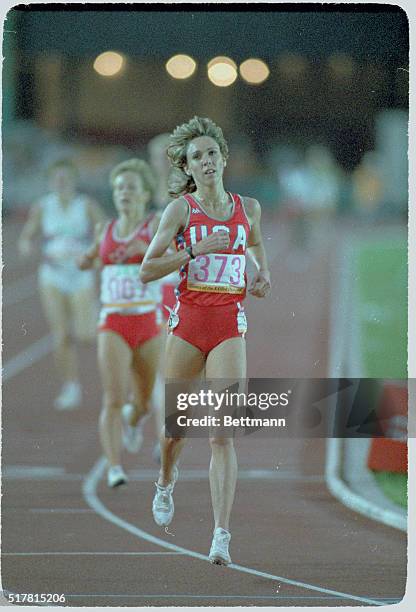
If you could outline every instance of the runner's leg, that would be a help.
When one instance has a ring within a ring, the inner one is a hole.
[[[134,401],[136,408],[134,415],[134,420],[130,424],[134,427],[149,410],[149,404],[159,363],[161,346],[161,340],[160,335],[152,338],[144,343],[133,352],[133,357],[131,369],[132,383],[134,397]]]
[[[170,379],[191,380],[199,376],[204,369],[205,361],[204,355],[200,350],[184,340],[172,334],[168,336],[166,343],[165,368],[165,379]],[[168,438],[164,437],[161,452],[161,467],[158,484],[165,486],[171,482],[172,476],[172,468],[176,464],[185,441],[183,438]]]
[[[75,335],[78,341],[85,342],[90,342],[94,340],[96,336],[96,332],[98,313],[96,294],[94,286],[80,290],[70,295],[70,302]]]
[[[165,364],[166,342],[167,336],[165,328],[163,326],[160,334],[161,342],[161,346],[159,363],[151,398],[155,432],[160,448],[164,437],[164,423],[165,383],[164,375],[165,369]]]
[[[130,377],[130,369],[132,361],[132,351],[126,342],[117,334],[111,331],[103,331],[98,334],[98,360],[103,390],[103,405],[100,417],[99,426],[100,438],[102,446],[110,466],[120,465],[121,457],[121,410],[128,388]]]
[[[210,484],[215,526],[228,530],[231,510],[234,498],[237,475],[237,462],[233,438],[219,438],[211,437],[210,442],[212,455],[210,464],[209,473]],[[212,350],[207,357],[206,368],[206,380],[217,379],[244,379],[246,375],[246,348],[244,339],[237,337],[226,340]]]
[[[71,339],[70,328],[70,312],[68,296],[52,285],[40,284],[39,289],[41,301],[45,315],[47,319],[52,333],[54,344],[54,355],[57,368],[60,376],[64,383],[77,381],[78,377],[78,369],[75,348]]]

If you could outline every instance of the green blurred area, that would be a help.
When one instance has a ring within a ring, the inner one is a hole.
[[[358,242],[354,255],[354,264],[353,269],[355,294],[353,299],[357,315],[361,375],[368,378],[389,379],[407,379],[407,328],[408,312],[407,236],[402,237],[365,240]],[[373,472],[378,485],[387,497],[400,506],[407,507],[407,474],[384,472]],[[375,393],[375,398],[380,397],[382,387],[379,383],[379,393]]]
[[[386,496],[395,503],[403,507],[407,508],[407,485],[408,481],[407,474],[395,473],[388,472],[382,471],[384,472],[373,472],[374,477],[378,485]]]
[[[407,242],[404,237],[385,240],[381,239],[360,243],[355,254],[356,288],[355,304],[356,302],[359,331],[362,377],[373,378],[407,379]]]

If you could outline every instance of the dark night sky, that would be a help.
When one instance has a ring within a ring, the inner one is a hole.
[[[202,60],[210,58],[214,54],[230,54],[237,62],[254,55],[270,61],[282,52],[289,51],[302,53],[313,59],[320,59],[335,51],[348,53],[357,59],[367,59],[402,65],[408,64],[408,21],[403,10],[393,6],[364,4],[348,5],[290,5],[284,4],[250,5],[173,5],[184,7],[179,11],[159,11],[165,5],[157,4],[150,11],[144,4],[121,5],[102,5],[98,11],[96,5],[46,5],[41,10],[38,5],[30,5],[19,13],[19,46],[26,53],[35,53],[52,51],[77,56],[87,56],[111,48],[132,55],[153,57],[163,59],[177,52],[189,53]],[[250,10],[235,10],[244,6]],[[207,12],[207,7],[217,7]]]

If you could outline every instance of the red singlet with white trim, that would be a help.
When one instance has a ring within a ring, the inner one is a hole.
[[[178,288],[179,293],[178,298],[180,303],[198,306],[218,306],[234,304],[243,300],[246,293],[246,251],[248,236],[250,231],[250,227],[240,195],[230,194],[233,201],[233,212],[228,220],[218,220],[211,217],[205,212],[200,204],[191,194],[183,195],[189,206],[189,220],[187,226],[176,238],[176,249],[180,250],[192,245],[214,232],[223,230],[229,233],[230,243],[227,249],[218,253],[212,253],[198,256],[180,269],[181,281]]]
[[[142,240],[149,245],[153,237],[150,230],[150,224],[154,215],[150,215],[136,228],[132,234],[124,238],[117,237],[116,232],[116,226],[117,220],[113,220],[108,223],[105,234],[100,244],[99,255],[103,265],[111,265],[120,263],[129,264],[139,264],[143,261],[144,255],[138,254],[124,260],[126,248],[132,241],[138,239]]]
[[[130,243],[139,239],[150,245],[152,237],[149,225],[153,215],[146,218],[129,236],[122,238],[117,236],[117,221],[113,220],[108,225],[103,239],[100,245],[99,253],[103,266],[101,273],[101,299],[102,305],[101,318],[107,314],[118,312],[125,314],[145,314],[156,309],[156,301],[153,284],[142,284],[139,278],[140,264],[144,259],[144,254],[137,254],[126,259],[126,250]]]

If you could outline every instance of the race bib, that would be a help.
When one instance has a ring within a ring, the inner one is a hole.
[[[101,300],[104,306],[108,308],[116,307],[120,309],[126,308],[133,309],[138,312],[150,305],[154,305],[155,301],[151,285],[141,283],[139,276],[140,265],[136,264],[117,264],[113,265],[107,265],[103,268],[101,276]]]
[[[200,255],[189,261],[188,268],[187,289],[196,291],[240,294],[244,292],[245,284],[245,268],[246,260],[245,255],[225,254],[215,254],[210,254]]]

